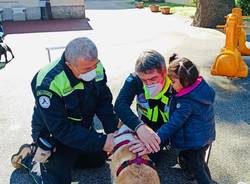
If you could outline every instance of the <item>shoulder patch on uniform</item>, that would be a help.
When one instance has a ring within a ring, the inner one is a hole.
[[[44,96],[44,95],[49,97],[50,99],[52,97],[52,93],[48,91],[44,90],[38,90],[37,92],[37,96]]]
[[[49,108],[50,104],[50,98],[47,96],[40,96],[39,99],[39,103],[42,108],[47,108],[45,109]]]
[[[133,81],[133,76],[131,75],[128,77],[127,77],[126,81],[129,82]]]
[[[178,104],[177,102],[176,107],[178,110],[181,106],[181,104],[179,103]]]

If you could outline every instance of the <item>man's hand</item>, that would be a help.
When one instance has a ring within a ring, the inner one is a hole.
[[[146,125],[141,125],[137,130],[136,132],[139,138],[144,144],[148,150],[148,151],[152,153],[157,152],[160,150],[160,146],[159,145],[161,141],[160,140],[159,136],[150,128]]]
[[[43,148],[38,147],[35,153],[33,160],[40,163],[46,163],[51,154],[51,151],[47,151],[42,149]]]
[[[103,148],[103,152],[104,151],[108,153],[112,152],[113,149],[115,145],[114,140],[114,134],[112,133],[108,134],[107,133],[107,138],[105,144]]]
[[[146,155],[144,154],[148,154],[150,153],[148,149],[147,149],[142,141],[138,139],[132,141],[128,144],[129,146],[129,151],[130,151],[134,153],[138,153],[139,156]]]

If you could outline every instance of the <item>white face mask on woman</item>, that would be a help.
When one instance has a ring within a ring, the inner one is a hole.
[[[94,69],[90,71],[83,74],[81,74],[77,77],[79,78],[83,80],[83,81],[87,81],[87,82],[92,80],[96,78],[96,69]]]
[[[163,88],[163,84],[159,83],[154,83],[156,84],[146,85],[146,87],[149,93],[151,98],[154,98],[156,95],[160,93]]]

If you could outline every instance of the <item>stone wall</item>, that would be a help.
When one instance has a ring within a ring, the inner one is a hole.
[[[31,20],[37,20],[41,19],[41,15],[39,3],[39,0],[0,0],[0,6],[2,11],[1,12],[1,16],[3,21],[10,20],[18,21]]]
[[[84,6],[84,0],[50,0],[51,6]]]
[[[6,21],[11,20],[17,21],[30,20],[38,20],[42,18],[41,15],[41,6],[45,3],[40,3],[39,0],[0,0],[0,20]],[[57,19],[79,18],[85,18],[85,11],[84,0],[50,0],[52,14],[52,18]]]
[[[77,18],[85,18],[85,11],[84,0],[50,0],[52,13],[52,17],[55,19],[60,19]]]
[[[52,13],[52,18],[55,19],[63,19],[80,18],[85,18],[85,10],[84,6],[53,6],[51,7]]]
[[[39,4],[39,0],[0,0],[0,7],[3,8],[19,7],[37,7]]]

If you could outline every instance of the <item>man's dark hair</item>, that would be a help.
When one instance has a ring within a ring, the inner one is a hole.
[[[166,70],[166,65],[164,57],[158,52],[154,50],[149,50],[142,52],[138,58],[136,62],[135,71],[137,73],[148,73],[153,70],[156,69],[160,74],[165,68]]]
[[[199,72],[196,66],[193,62],[186,58],[179,58],[177,54],[173,54],[169,59],[168,76],[171,78],[178,78],[183,87],[187,87],[192,85],[192,84],[196,82],[196,81],[199,76]]]

